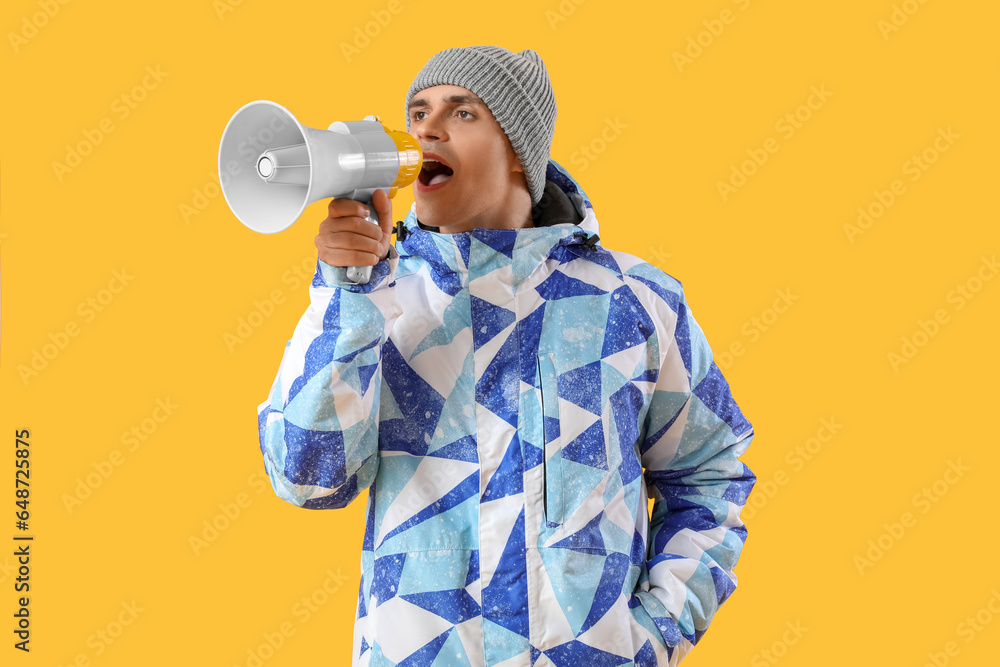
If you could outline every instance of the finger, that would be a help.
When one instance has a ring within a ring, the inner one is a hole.
[[[333,198],[328,205],[329,217],[333,218],[350,217],[357,217],[363,219],[368,216],[368,207],[365,203],[345,198]]]
[[[319,251],[319,258],[331,266],[345,267],[356,266],[369,266],[377,263],[378,257],[372,253],[355,250],[336,249],[330,250],[321,249]]]
[[[379,227],[373,224],[366,219],[355,217],[336,217],[332,218],[328,217],[320,223],[319,231],[321,234],[326,233],[332,233],[347,232],[364,236],[377,240],[381,240],[381,231]]]
[[[393,225],[392,216],[392,204],[387,194],[382,190],[376,190],[372,198],[372,202],[378,215],[381,231],[387,235],[391,235]]]
[[[331,250],[337,249],[352,250],[379,254],[382,250],[380,241],[367,236],[363,236],[349,232],[325,232],[317,236],[317,247],[320,247]]]

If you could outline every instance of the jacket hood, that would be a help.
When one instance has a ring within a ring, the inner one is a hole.
[[[438,233],[437,228],[425,225],[417,220],[415,202],[404,220],[397,224],[397,249],[401,259],[417,255],[428,263],[433,273],[440,277],[450,274],[468,274],[470,267],[470,253],[475,243],[484,244],[497,252],[497,258],[506,257],[513,269],[512,282],[516,284],[529,275],[540,262],[571,247],[573,251],[596,250],[598,239],[598,222],[591,203],[582,188],[562,166],[550,158],[546,172],[546,182],[542,199],[531,208],[534,227],[519,229],[493,229],[479,228],[452,234]]]

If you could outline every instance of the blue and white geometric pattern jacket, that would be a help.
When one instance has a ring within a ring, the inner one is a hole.
[[[288,343],[268,401],[259,407],[260,445],[271,484],[279,498],[306,509],[343,508],[368,489],[352,662],[355,667],[484,666],[498,667],[673,666],[692,650],[738,582],[734,570],[747,534],[739,514],[756,479],[740,458],[754,433],[735,402],[677,280],[636,257],[597,245],[597,218],[583,191],[561,166],[550,160],[541,220],[528,229],[480,229],[448,235],[421,228],[411,207],[388,259],[375,265],[368,285],[347,284],[344,270],[320,261],[310,290],[311,302]]]

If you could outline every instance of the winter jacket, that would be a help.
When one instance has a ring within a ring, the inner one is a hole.
[[[736,404],[677,280],[634,256],[600,247],[596,215],[586,195],[561,166],[549,161],[545,197],[532,209],[536,227],[441,234],[416,222],[415,206],[398,226],[396,248],[374,268],[368,285],[349,285],[343,269],[318,262],[309,305],[288,343],[268,401],[259,406],[260,448],[276,495],[306,509],[343,508],[368,489],[352,662],[353,666],[674,666],[691,650],[738,582],[733,571],[747,534],[739,515],[756,478],[738,458],[752,441],[753,429]]]

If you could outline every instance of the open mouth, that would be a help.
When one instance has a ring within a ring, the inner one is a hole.
[[[421,171],[418,178],[421,183],[426,186],[432,186],[446,181],[451,178],[454,172],[450,167],[436,160],[424,158]]]

